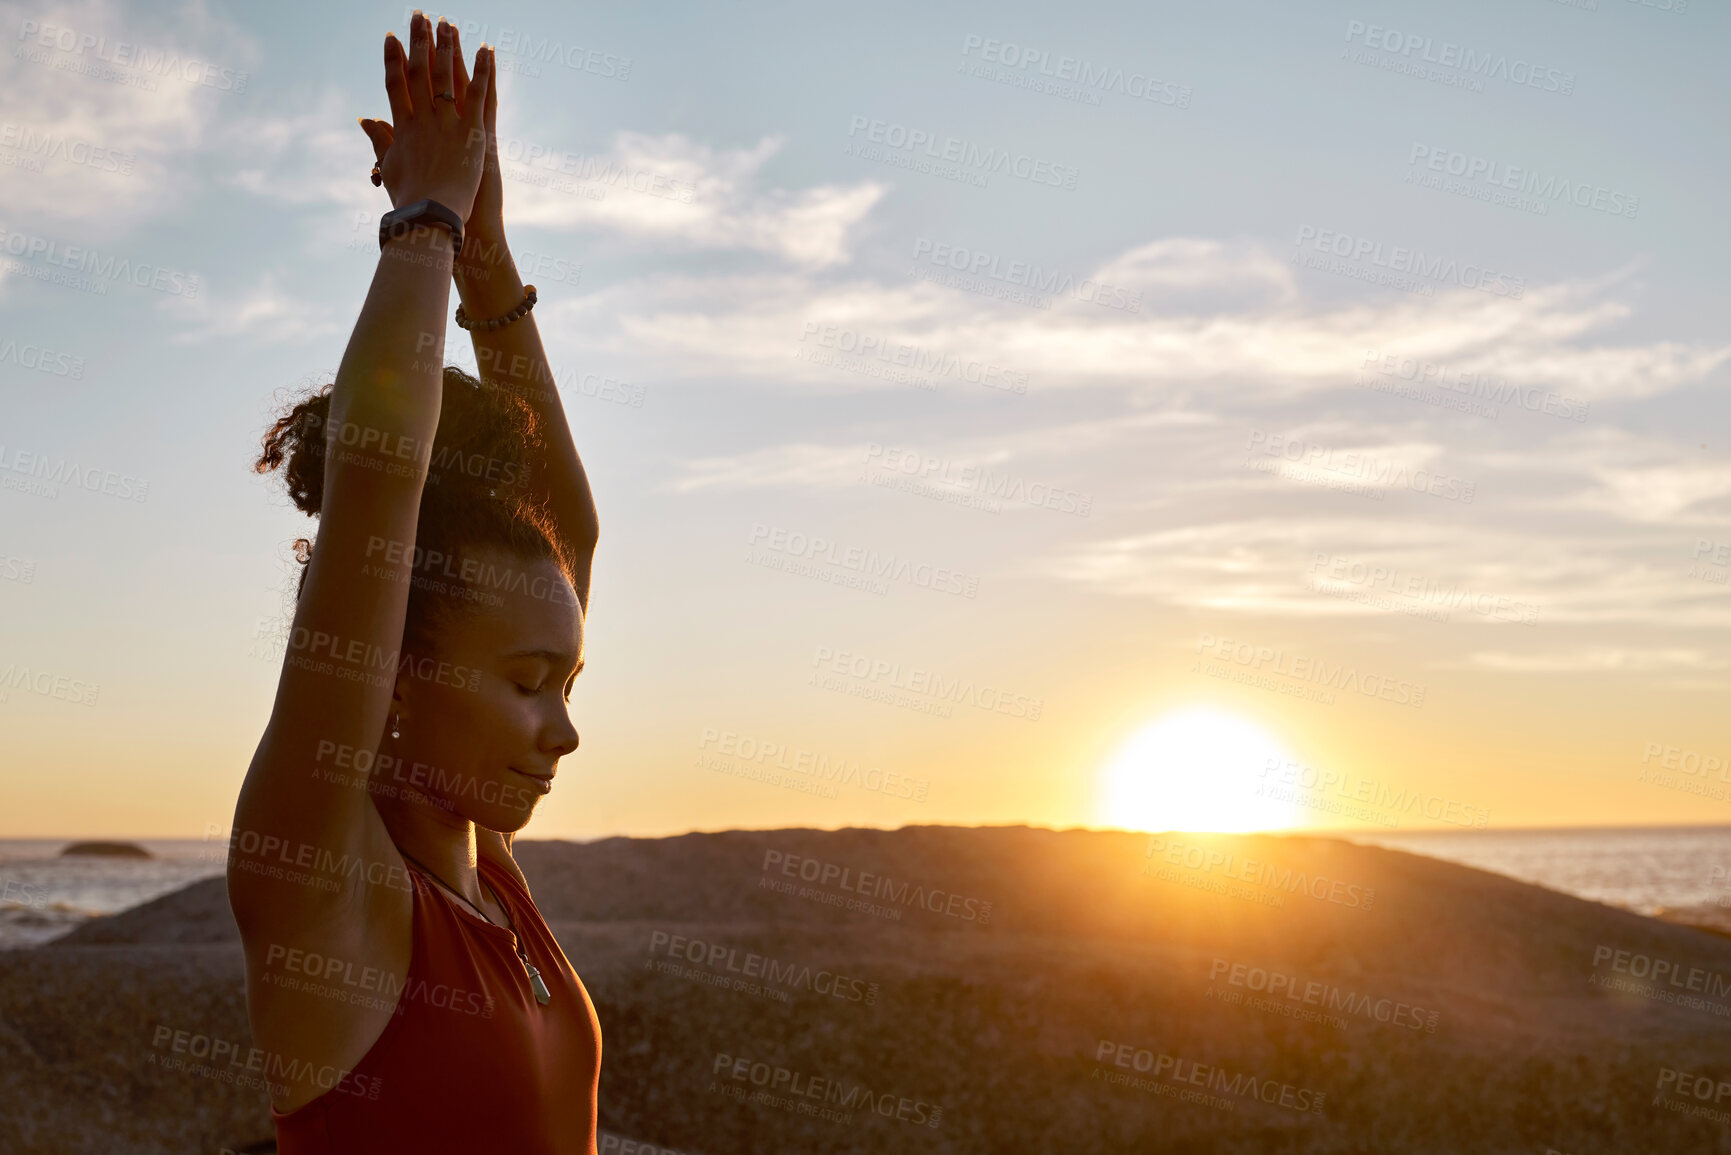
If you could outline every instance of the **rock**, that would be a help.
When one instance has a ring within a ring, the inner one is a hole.
[[[1706,1004],[1731,1003],[1731,992],[1691,988],[1678,999],[1615,957],[1668,961],[1676,975],[1731,985],[1731,940],[1438,860],[1326,838],[1170,835],[1152,856],[1144,835],[1025,828],[908,827],[901,830],[776,830],[517,846],[539,906],[591,991],[605,1035],[600,1123],[621,1140],[703,1155],[776,1151],[965,1153],[1014,1151],[1321,1155],[1352,1152],[1565,1151],[1572,1155],[1713,1150],[1714,1127],[1654,1101],[1660,1070],[1724,1075],[1723,1019]],[[155,1065],[162,1027],[248,1046],[240,952],[219,878],[78,929],[41,949],[0,953],[0,1113],[20,1152],[268,1150],[269,1125],[262,1093]],[[751,1059],[853,1096],[846,1123],[722,1095],[721,1057]],[[1323,1095],[1321,1111],[1282,1109],[1280,1089]],[[942,1106],[939,1127],[908,1121]]]
[[[60,856],[81,856],[139,858],[148,859],[156,857],[148,850],[131,842],[97,841],[83,841],[70,844],[60,851]]]

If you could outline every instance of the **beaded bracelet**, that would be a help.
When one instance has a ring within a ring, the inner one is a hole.
[[[503,315],[489,320],[476,322],[470,319],[460,303],[456,309],[455,321],[458,326],[466,330],[494,331],[513,322],[530,312],[537,302],[537,290],[533,284],[525,286],[525,298],[521,303]]]

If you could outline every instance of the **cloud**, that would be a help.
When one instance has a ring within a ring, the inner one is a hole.
[[[1295,618],[1412,619],[1436,623],[1545,628],[1566,624],[1636,624],[1660,628],[1726,627],[1731,621],[1722,588],[1689,573],[1683,539],[1668,543],[1648,533],[1527,529],[1517,519],[1437,521],[1395,519],[1379,508],[1374,517],[1351,518],[1295,511],[1291,516],[1208,517],[1175,527],[1113,535],[1056,550],[1044,561],[1045,572],[1056,579],[1120,596],[1146,597],[1177,606]]]
[[[207,293],[193,300],[175,297],[164,303],[188,326],[172,338],[175,344],[203,344],[214,340],[235,341],[245,339],[255,343],[270,344],[338,337],[354,324],[347,316],[338,314],[334,303],[295,296],[281,289],[274,274],[265,273],[252,288],[232,296],[213,306]]]
[[[515,136],[502,128],[499,142],[507,217],[511,225],[610,234],[679,251],[741,251],[766,253],[798,267],[819,268],[851,260],[853,232],[888,190],[874,182],[790,190],[762,188],[762,166],[783,147],[778,138],[766,138],[750,149],[717,149],[676,134],[617,133],[605,149],[587,155],[552,143]],[[250,118],[227,126],[227,141],[237,158],[231,183],[257,195],[297,205],[333,205],[371,218],[385,211],[383,196],[367,179],[374,153],[338,93],[329,90],[313,108],[299,114]],[[345,210],[344,232],[353,231]]]
[[[679,134],[656,135],[619,131],[605,151],[589,155],[509,136],[501,131],[500,149],[510,219],[555,230],[589,229],[670,242],[697,249],[758,251],[773,254],[793,264],[817,268],[851,260],[851,234],[888,190],[873,180],[850,185],[824,185],[797,191],[760,189],[762,166],[784,146],[781,138],[767,137],[750,149],[717,149]]]
[[[1503,651],[1474,652],[1464,666],[1520,673],[1643,673],[1673,671],[1711,671],[1727,669],[1731,661],[1693,648],[1627,648],[1612,646],[1590,646],[1561,651],[1520,654]]]
[[[892,445],[868,438],[838,445],[803,442],[774,445],[737,454],[700,458],[682,464],[684,475],[662,485],[664,491],[687,493],[702,490],[735,490],[784,487],[802,490],[841,488],[859,484],[865,471],[905,471],[905,463],[916,463],[909,478],[939,488],[954,487],[965,469],[982,472],[1015,461],[1036,458],[1068,458],[1116,447],[1161,428],[1194,428],[1215,423],[1208,415],[1182,412],[1152,412],[968,436],[933,434],[912,439],[883,432]],[[893,452],[896,464],[887,462]]]
[[[123,236],[135,223],[173,208],[184,199],[193,180],[188,163],[224,110],[223,101],[240,100],[259,55],[257,45],[225,20],[190,5],[173,14],[157,8],[148,14],[105,0],[43,5],[0,5],[0,22],[14,31],[9,50],[0,57],[0,89],[8,95],[0,135],[0,197],[14,226],[21,217],[77,228],[63,239],[75,245]]]
[[[746,380],[777,387],[849,391],[908,387],[888,369],[908,368],[911,376],[960,375],[951,359],[973,359],[1028,376],[1030,390],[1084,387],[1123,389],[1149,400],[1195,389],[1229,390],[1240,403],[1257,403],[1362,389],[1352,381],[1373,350],[1434,362],[1454,372],[1484,373],[1522,390],[1553,391],[1592,401],[1647,397],[1701,381],[1731,357],[1731,345],[1683,342],[1617,345],[1601,334],[1631,316],[1615,278],[1530,287],[1519,301],[1462,289],[1427,298],[1381,298],[1343,304],[1317,303],[1298,294],[1289,267],[1254,243],[1179,237],[1141,246],[1101,262],[1088,276],[1145,292],[1141,311],[1107,308],[1060,294],[1038,309],[929,280],[884,281],[810,273],[656,275],[613,286],[582,308],[594,323],[592,335],[621,352],[643,353],[667,377]]]

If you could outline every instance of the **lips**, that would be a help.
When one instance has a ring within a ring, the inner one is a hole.
[[[552,787],[553,775],[549,774],[544,776],[531,774],[511,767],[512,772],[516,773],[533,783],[533,788],[543,795],[549,794]]]

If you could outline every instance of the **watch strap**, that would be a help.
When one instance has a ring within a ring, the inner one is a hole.
[[[453,252],[461,252],[463,240],[463,222],[461,217],[445,205],[430,199],[424,199],[385,213],[380,222],[379,242],[381,251],[387,241],[421,226],[442,225],[451,232]]]

